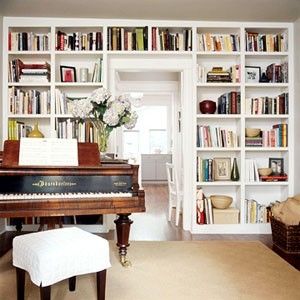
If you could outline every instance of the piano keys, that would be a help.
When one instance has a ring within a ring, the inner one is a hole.
[[[131,221],[129,217],[130,213],[145,212],[145,197],[143,189],[138,186],[138,166],[124,163],[116,164],[104,163],[100,164],[97,144],[78,144],[79,166],[58,168],[54,167],[18,166],[19,141],[5,141],[2,164],[0,168],[0,217],[6,218],[13,217],[54,217],[103,214],[117,214],[118,218],[115,221],[117,233],[117,245],[119,249],[120,259],[123,266],[128,263],[126,256],[129,243],[129,236]],[[94,161],[86,152],[94,155]]]

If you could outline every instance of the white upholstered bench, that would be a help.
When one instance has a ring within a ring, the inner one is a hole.
[[[71,228],[63,228],[22,235],[14,238],[13,243],[13,264],[16,268],[17,280],[17,288],[18,300],[24,299],[25,270],[29,273],[32,282],[40,287],[41,300],[50,300],[51,296],[51,285],[65,279],[69,278],[69,290],[74,292],[76,284],[76,276],[89,273],[97,273],[97,299],[105,300],[106,269],[110,267],[109,250],[109,245],[107,240],[78,228],[73,227]]]

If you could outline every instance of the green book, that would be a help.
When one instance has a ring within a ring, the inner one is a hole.
[[[136,50],[143,51],[144,49],[144,43],[143,32],[143,28],[136,28]]]

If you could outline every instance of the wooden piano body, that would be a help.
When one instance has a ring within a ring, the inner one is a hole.
[[[126,255],[129,244],[129,236],[131,221],[128,216],[132,213],[145,211],[145,197],[143,189],[139,189],[138,178],[138,166],[122,163],[100,163],[100,159],[97,144],[83,143],[78,143],[79,167],[52,167],[22,167],[18,165],[19,141],[5,141],[3,155],[3,160],[0,169],[0,217],[6,218],[11,217],[53,217],[100,214],[117,214],[118,218],[115,221],[117,232],[117,243],[122,263],[126,263]],[[35,199],[21,199],[18,194],[28,193],[32,189]],[[92,195],[86,196],[86,192],[90,190],[95,193],[99,192],[102,196]],[[114,188],[114,195],[109,195],[110,187]],[[85,191],[81,195],[80,191],[81,187]],[[66,196],[59,194],[72,192]],[[11,198],[4,199],[7,193]],[[47,198],[47,193],[51,193],[51,197]],[[73,192],[77,197],[71,196]],[[39,197],[40,193],[45,195]]]

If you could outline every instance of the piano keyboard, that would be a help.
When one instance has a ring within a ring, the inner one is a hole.
[[[132,193],[125,193],[121,192],[117,193],[100,193],[96,192],[98,193],[38,193],[26,194],[0,194],[0,201],[3,200],[8,201],[13,200],[11,201],[26,200],[35,200],[66,199],[74,199],[78,198],[83,199],[99,198],[124,197],[132,197]]]

